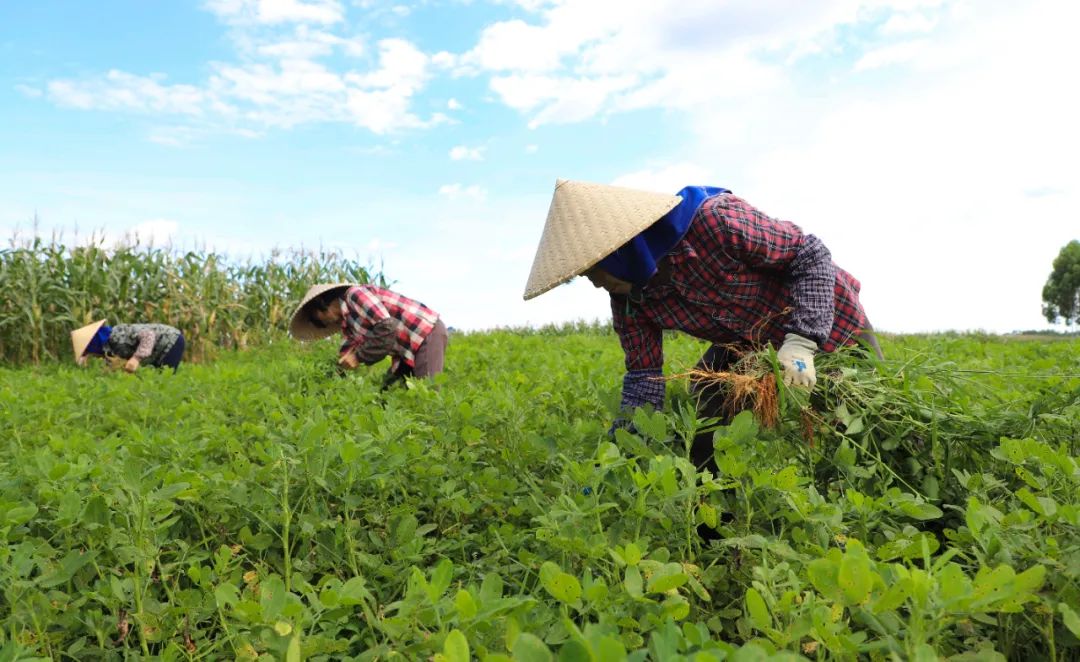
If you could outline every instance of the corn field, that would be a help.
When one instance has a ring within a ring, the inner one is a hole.
[[[185,360],[202,361],[225,349],[240,349],[279,337],[285,332],[291,312],[311,283],[340,281],[385,283],[382,274],[330,250],[276,252],[264,261],[236,261],[210,250],[183,251],[133,244],[108,247],[100,240],[77,246],[67,246],[58,237],[12,240],[0,255],[0,364],[35,364],[58,359],[71,359],[70,330],[105,317],[110,323],[161,322],[181,328],[189,345]]]

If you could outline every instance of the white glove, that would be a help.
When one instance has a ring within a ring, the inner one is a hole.
[[[788,333],[782,346],[778,352],[777,357],[784,370],[783,380],[785,385],[805,386],[812,389],[816,383],[816,373],[813,360],[814,352],[818,349],[815,342],[796,334]]]

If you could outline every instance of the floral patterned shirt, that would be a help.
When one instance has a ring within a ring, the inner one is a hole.
[[[113,327],[109,340],[104,344],[105,356],[114,356],[125,359],[136,358],[141,362],[152,366],[159,365],[182,333],[172,326],[161,324],[139,324],[119,324]]]

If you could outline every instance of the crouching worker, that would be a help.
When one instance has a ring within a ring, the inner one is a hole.
[[[635,408],[648,404],[659,410],[664,406],[663,331],[675,329],[712,343],[696,368],[713,372],[726,370],[742,352],[773,343],[787,384],[810,388],[815,385],[814,355],[863,341],[881,355],[859,297],[860,282],[835,264],[823,241],[792,223],[770,217],[724,188],[689,186],[673,196],[598,184],[559,180],[524,295],[529,300],[581,274],[610,294],[613,324],[626,356],[621,403],[624,417],[612,427],[626,426]],[[698,381],[690,386],[698,398],[698,414],[703,417],[723,417],[719,387]],[[690,450],[695,465],[714,469],[712,435],[704,432],[696,437]]]
[[[380,286],[345,284],[317,284],[308,290],[293,316],[290,325],[290,334],[301,342],[328,337],[340,330],[344,338],[339,351],[338,365],[348,371],[362,365],[374,365],[388,356],[393,360],[383,383],[383,390],[408,376],[429,377],[442,372],[448,336],[446,327],[438,314],[421,303]]]
[[[181,362],[185,347],[184,335],[177,329],[166,324],[120,324],[110,327],[104,319],[72,331],[71,338],[76,362],[80,365],[86,365],[89,357],[98,356],[104,359],[123,361],[123,369],[129,373],[135,373],[143,364],[155,367],[171,367],[175,373]]]

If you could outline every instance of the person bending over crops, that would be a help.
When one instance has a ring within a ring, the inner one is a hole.
[[[290,326],[290,335],[300,340],[312,340],[331,336],[340,328],[344,339],[339,351],[338,366],[348,370],[355,369],[361,364],[372,365],[389,356],[393,360],[383,382],[383,390],[408,376],[428,377],[443,371],[448,336],[446,327],[438,314],[421,303],[380,286],[345,284],[317,284],[309,289],[293,316]]]
[[[725,188],[689,186],[673,196],[585,182],[558,180],[523,298],[529,300],[581,274],[610,293],[613,322],[626,356],[620,416],[610,431],[627,424],[633,409],[648,404],[660,410],[664,402],[662,331],[672,328],[712,342],[694,371],[722,372],[743,352],[773,342],[786,384],[812,388],[816,381],[814,354],[856,343],[861,335],[879,353],[859,296],[860,282],[833,263],[830,252],[820,240],[792,223],[771,218]],[[696,379],[691,388],[698,397],[699,416],[722,416],[718,386]],[[712,464],[712,435],[703,433],[692,445],[691,458],[700,467]]]
[[[76,363],[85,366],[89,357],[98,356],[110,361],[121,362],[126,372],[133,373],[142,365],[157,367],[172,367],[175,374],[182,359],[185,347],[184,336],[177,328],[163,324],[121,324],[111,327],[105,324],[105,319],[70,332]]]

